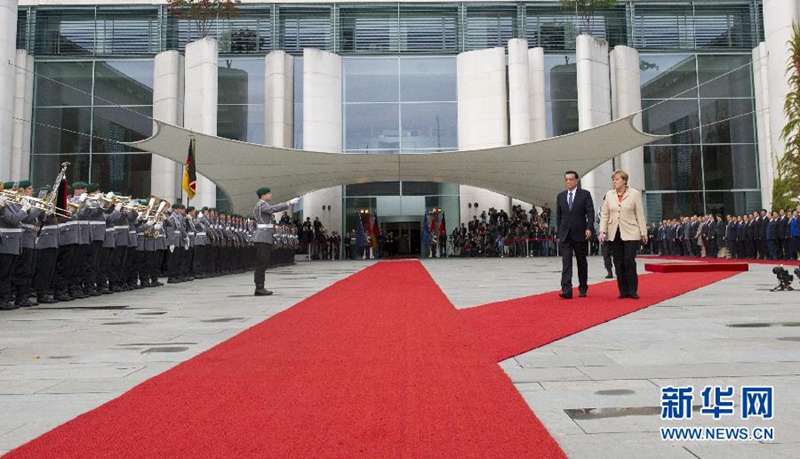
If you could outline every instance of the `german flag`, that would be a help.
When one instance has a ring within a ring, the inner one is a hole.
[[[195,196],[196,190],[196,179],[197,181],[196,172],[195,149],[195,140],[193,136],[190,140],[187,157],[184,169],[182,184],[182,188],[187,194],[189,199],[191,199]]]

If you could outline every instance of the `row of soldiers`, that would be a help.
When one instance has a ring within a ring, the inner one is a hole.
[[[677,219],[663,220],[659,226],[651,226],[650,235],[655,242],[652,252],[667,255],[705,257],[721,257],[747,259],[796,260],[800,251],[800,226],[798,220],[798,209],[786,211],[782,210],[769,212],[765,209],[740,216],[728,215],[724,220],[722,215],[717,215],[682,217]]]
[[[31,182],[26,180],[16,184],[8,182],[1,184],[7,190],[0,195],[0,309],[7,310],[36,305],[53,303],[163,285],[158,279],[166,273],[169,283],[179,283],[201,278],[246,271],[254,266],[255,256],[251,239],[255,226],[252,219],[204,207],[200,210],[177,203],[156,208],[157,201],[154,197],[149,204],[111,193],[103,194],[98,184],[73,182],[66,209],[54,209],[44,205],[49,200],[35,199]],[[290,249],[283,262],[292,262],[297,243],[296,231],[293,227],[277,226],[276,247]],[[47,196],[51,191],[46,187],[38,190],[38,196]]]

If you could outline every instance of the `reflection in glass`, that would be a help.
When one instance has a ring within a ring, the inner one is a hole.
[[[401,118],[402,134],[400,148],[402,152],[409,152],[413,150],[424,151],[441,151],[456,150],[458,146],[457,125],[457,103],[402,103],[401,108]]]
[[[131,147],[117,143],[142,140],[151,136],[153,124],[151,119],[152,107],[98,107],[94,109],[93,144],[92,151],[95,153],[140,151]]]
[[[755,145],[750,145],[703,145],[703,153],[705,188],[709,190],[748,189],[758,188],[758,168],[755,151]]]
[[[457,101],[457,86],[456,57],[443,57],[441,58],[406,58],[400,59],[400,85],[401,97],[404,102],[415,101]]]
[[[91,105],[92,77],[93,62],[48,62],[46,63],[36,63],[35,70],[38,74],[36,78],[36,105],[41,106],[62,106],[67,105],[71,106],[80,105]]]
[[[151,105],[153,100],[153,61],[97,61],[95,68],[95,105]]]
[[[725,215],[743,215],[747,213],[751,213],[762,208],[760,191],[754,191],[709,192],[705,194],[706,207],[708,211]]]
[[[69,183],[88,180],[89,176],[90,155],[86,154],[65,154],[61,155],[34,155],[32,159],[31,169],[32,173],[32,180],[35,187],[46,186],[44,185],[52,186],[57,175],[61,169],[61,164],[66,161],[71,163],[67,169],[65,177]]]
[[[116,154],[100,155],[94,154],[92,158],[92,181],[100,184],[100,188],[104,190],[117,191],[125,195],[138,196],[150,196],[150,170],[152,155],[148,154]]]
[[[752,60],[751,55],[698,55],[698,71],[700,87],[700,98],[744,97],[749,99],[751,95],[751,77],[750,64]]]
[[[644,198],[648,222],[659,221],[666,218],[676,218],[682,216],[700,215],[705,213],[705,209],[702,192],[698,191],[694,192],[670,192],[664,193],[646,192]]]
[[[345,196],[352,197],[383,196],[398,196],[400,193],[400,182],[372,182],[368,183],[345,185]]]
[[[704,143],[754,143],[754,126],[752,101],[748,99],[714,99],[710,100],[704,99],[701,103],[703,138]]]
[[[344,86],[344,102],[399,102],[399,93],[398,58],[351,58],[343,60]]]
[[[382,153],[398,152],[400,148],[399,116],[397,104],[346,104],[345,109],[345,143],[344,147],[346,151],[359,151],[371,153],[377,152]]]
[[[652,101],[642,101],[644,109],[642,121],[644,131],[653,134],[670,136],[665,142],[676,144],[699,143],[699,123],[697,99],[688,100]]]
[[[218,105],[217,135],[220,137],[247,142],[261,144],[265,144],[265,132],[264,105]]]
[[[641,95],[643,99],[668,99],[674,97],[689,98],[696,97],[697,76],[695,59],[694,55],[682,54],[667,54],[663,55],[643,54],[640,57],[640,69]]]
[[[37,108],[35,114],[36,124],[34,128],[34,153],[89,153],[91,128],[90,123],[91,108],[64,107],[62,108]]]
[[[700,145],[656,145],[644,147],[645,184],[647,190],[702,190],[702,178]]]
[[[265,78],[265,67],[263,58],[250,59],[240,58],[238,59],[220,59],[218,70],[218,104],[264,104]]]
[[[574,55],[545,55],[545,95],[547,102],[547,126],[548,136],[558,136],[578,131],[579,127],[578,120],[577,87],[577,68]]]

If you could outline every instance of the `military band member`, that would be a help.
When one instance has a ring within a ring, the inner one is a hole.
[[[267,187],[262,187],[256,191],[259,200],[254,209],[254,217],[257,224],[257,228],[252,239],[256,248],[256,264],[254,274],[255,291],[254,296],[265,296],[273,293],[265,288],[265,272],[268,266],[274,242],[274,231],[273,214],[288,209],[299,200],[294,198],[286,202],[275,205],[270,205],[271,190]]]
[[[26,204],[27,208],[21,207],[13,202],[7,201],[4,197],[0,197],[0,310],[8,310],[17,309],[19,306],[9,301],[11,291],[14,263],[22,252],[21,243],[22,233],[21,222],[27,215],[27,211],[30,206]]]
[[[51,213],[42,215],[41,226],[39,230],[35,245],[36,259],[36,264],[35,273],[33,279],[33,288],[37,293],[37,302],[41,304],[49,304],[57,302],[52,291],[58,253],[59,231],[59,223],[56,215]],[[39,189],[39,195],[44,195],[50,191],[49,187],[44,187]]]
[[[185,208],[183,204],[177,203],[172,205],[172,213],[169,218],[165,222],[171,229],[167,236],[167,246],[169,247],[168,262],[168,283],[177,283],[184,282],[189,279],[184,278],[181,270],[183,266],[183,260],[188,249],[188,234],[186,230],[184,218]]]
[[[28,300],[28,295],[31,290],[32,282],[35,271],[36,262],[35,255],[35,246],[36,238],[39,228],[39,219],[41,210],[28,206],[26,215],[22,220],[20,224],[23,230],[21,238],[21,253],[15,263],[13,285],[16,293],[15,300],[15,305],[22,307],[37,305],[36,301],[32,302]],[[31,197],[33,193],[31,181],[25,180],[18,183],[18,192],[27,197]]]

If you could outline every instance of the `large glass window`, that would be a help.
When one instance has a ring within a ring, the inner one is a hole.
[[[265,67],[263,58],[242,58],[232,59],[220,59],[218,70],[218,103],[217,136],[248,142],[263,144],[265,140]]]
[[[350,152],[384,153],[445,151],[457,149],[457,100],[455,58],[418,57],[414,58],[377,58],[350,58],[344,60],[344,150]]]
[[[672,213],[689,208],[696,213],[716,212],[724,206],[726,213],[741,214],[753,210],[751,197],[759,194],[758,156],[756,147],[751,78],[749,69],[750,55],[642,54],[640,62],[643,105],[642,123],[646,132],[668,136],[644,148],[644,156],[646,189],[659,197],[648,208],[648,220],[652,221],[677,215]],[[701,197],[699,208],[696,198]]]
[[[91,60],[72,62],[41,62],[36,65],[32,170],[36,185],[49,184],[60,168],[61,161],[72,162],[66,178],[71,182],[79,180],[98,182],[103,189],[145,196],[149,194],[150,155],[120,143],[139,140],[149,137],[152,132],[153,62],[149,60]]]
[[[577,68],[575,62],[575,55],[545,55],[545,91],[548,137],[553,137],[579,131],[578,115],[577,78]]]

